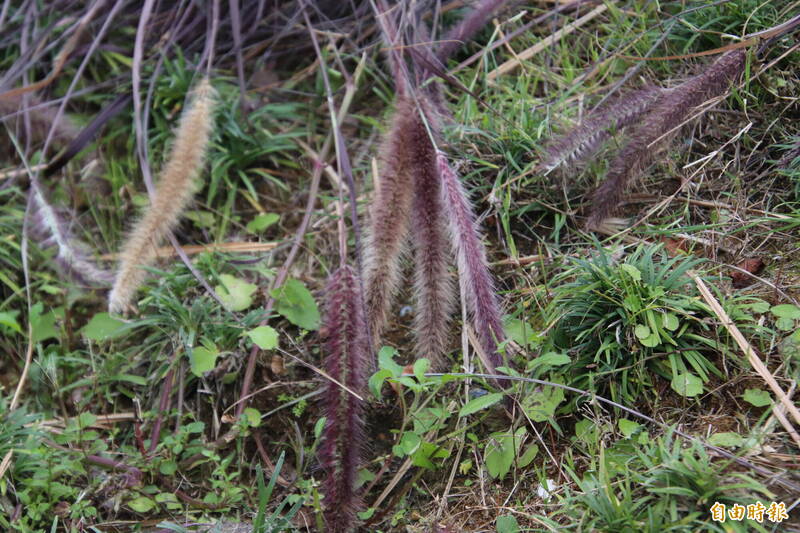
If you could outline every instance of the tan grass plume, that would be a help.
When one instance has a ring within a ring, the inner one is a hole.
[[[215,91],[205,77],[195,88],[192,105],[183,112],[169,157],[161,172],[150,207],[135,226],[121,252],[120,266],[112,289],[109,296],[109,312],[121,313],[127,310],[134,294],[146,277],[146,271],[143,267],[150,266],[157,256],[157,247],[177,224],[181,214],[190,202],[194,193],[193,180],[202,167],[211,132]]]

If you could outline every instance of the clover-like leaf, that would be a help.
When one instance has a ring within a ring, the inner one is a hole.
[[[770,395],[767,391],[760,389],[747,389],[741,398],[745,401],[756,407],[764,407],[772,404],[772,399]]]
[[[271,350],[278,347],[278,334],[276,330],[269,326],[259,326],[247,332],[247,336],[260,348],[264,350]]]
[[[693,397],[703,393],[703,384],[701,379],[697,376],[688,372],[675,374],[671,383],[671,388],[680,395],[687,397]]]
[[[276,302],[276,311],[294,324],[304,329],[312,331],[318,329],[320,324],[320,314],[316,303],[312,295],[302,282],[294,279],[290,279],[281,286],[271,291],[272,296]]]
[[[215,289],[223,303],[232,311],[241,311],[251,307],[253,300],[253,295],[257,289],[257,286],[228,274],[223,274],[219,276],[222,285],[215,286]]]

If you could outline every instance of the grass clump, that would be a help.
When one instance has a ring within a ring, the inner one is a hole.
[[[666,256],[659,246],[640,246],[622,260],[615,260],[606,249],[599,248],[591,259],[573,259],[573,266],[560,275],[562,280],[573,279],[556,287],[550,313],[555,324],[552,339],[555,348],[569,352],[572,357],[571,369],[578,374],[577,387],[589,387],[593,384],[610,391],[611,398],[629,404],[635,402],[641,393],[655,387],[650,371],[670,380],[673,390],[684,396],[696,396],[704,390],[701,384],[720,371],[703,353],[709,343],[701,336],[708,328],[701,319],[707,316],[705,307],[694,292],[687,272],[702,262],[698,259]]]

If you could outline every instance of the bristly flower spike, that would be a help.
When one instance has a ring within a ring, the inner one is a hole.
[[[162,171],[150,206],[135,226],[122,250],[119,270],[109,297],[109,312],[121,313],[127,310],[136,291],[146,277],[145,267],[151,265],[155,259],[157,247],[176,226],[181,214],[191,201],[194,193],[193,181],[203,166],[212,128],[215,93],[207,78],[203,79],[195,89],[192,103],[182,116],[168,160]]]
[[[320,463],[326,474],[322,487],[323,493],[324,517],[328,531],[339,533],[351,531],[355,527],[357,511],[361,508],[361,499],[356,487],[357,471],[361,461],[364,439],[363,418],[365,401],[358,396],[365,394],[370,351],[365,318],[359,292],[359,281],[355,270],[345,264],[331,275],[326,292],[326,307],[323,328],[325,338],[323,350],[325,356],[324,369],[336,382],[329,380],[325,386],[323,396],[326,421],[322,436],[322,444],[319,451]]]
[[[646,87],[620,96],[611,102],[588,114],[581,123],[566,133],[551,140],[546,147],[546,156],[539,166],[539,171],[547,173],[562,165],[571,166],[584,162],[592,156],[614,132],[632,124],[641,118],[665,93],[664,89],[657,87]]]
[[[409,156],[408,134],[413,128],[415,112],[413,104],[401,96],[397,101],[389,130],[382,142],[379,151],[380,167],[380,178],[370,210],[370,218],[366,228],[363,250],[363,269],[365,300],[368,312],[370,330],[376,347],[388,320],[388,314],[400,281],[400,263],[404,250],[411,207],[413,187],[412,178],[408,168]]]
[[[695,108],[711,98],[722,95],[736,78],[740,76],[744,70],[746,62],[746,52],[742,50],[733,50],[724,54],[705,70],[677,87],[666,91],[654,104],[629,133],[629,141],[612,161],[607,178],[595,192],[592,201],[593,208],[589,220],[589,227],[599,227],[605,218],[609,216],[617,206],[629,182],[643,171],[668,144],[670,140]]]
[[[444,355],[447,346],[450,319],[454,306],[454,292],[453,281],[449,271],[449,260],[448,231],[446,225],[440,177],[437,169],[436,152],[432,137],[438,130],[435,114],[432,110],[433,104],[420,95],[418,101],[418,109],[414,110],[415,121],[407,136],[410,149],[408,166],[413,176],[414,191],[412,200],[411,237],[414,254],[414,294],[416,305],[414,320],[414,328],[417,358],[427,358],[434,369],[444,369]]]
[[[480,355],[487,372],[494,374],[497,366],[503,365],[503,360],[497,346],[505,339],[500,307],[486,258],[486,254],[469,200],[458,177],[452,169],[443,153],[437,153],[437,165],[442,185],[441,190],[442,200],[446,210],[453,250],[457,258],[460,289],[462,297],[465,301],[482,351]]]
[[[75,237],[67,222],[48,201],[37,179],[31,179],[30,204],[31,236],[37,240],[42,248],[54,247],[56,251],[55,261],[64,274],[87,286],[102,287],[108,287],[113,280],[113,274],[97,266],[90,258],[86,246]]]

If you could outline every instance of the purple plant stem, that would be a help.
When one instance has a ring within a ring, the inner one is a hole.
[[[181,350],[176,350],[170,362],[170,368],[165,377],[162,384],[161,397],[159,402],[158,413],[154,422],[150,438],[150,445],[148,450],[148,454],[152,454],[155,450],[157,446],[162,426],[164,414],[169,408],[176,362],[177,357]]]
[[[441,189],[442,199],[449,222],[452,246],[457,259],[461,294],[471,315],[472,323],[483,353],[478,352],[488,373],[494,373],[497,366],[503,365],[503,360],[498,350],[498,344],[505,339],[502,323],[501,312],[486,258],[485,249],[481,241],[470,202],[456,174],[450,167],[446,157],[442,152],[437,157],[437,165],[442,184]]]

